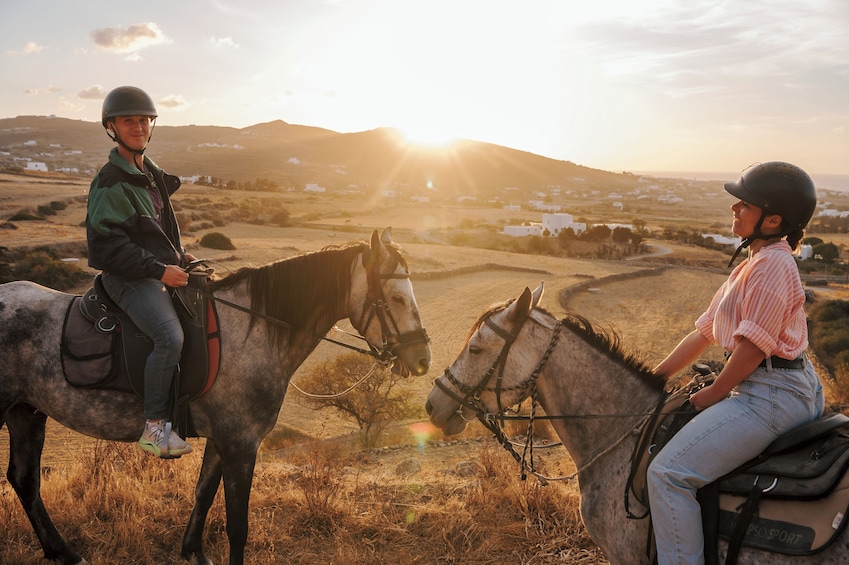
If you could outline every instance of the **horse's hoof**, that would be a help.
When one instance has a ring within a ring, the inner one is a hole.
[[[188,555],[187,559],[191,565],[214,565],[213,562],[206,558],[204,555],[193,554],[189,556]]]

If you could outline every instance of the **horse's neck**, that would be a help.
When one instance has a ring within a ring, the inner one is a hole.
[[[581,495],[581,516],[592,538],[607,554],[612,563],[646,563],[644,544],[646,538],[645,521],[625,519],[624,494],[630,459],[637,437],[634,431],[646,413],[653,409],[661,393],[641,382],[636,373],[579,340],[561,339],[561,343],[538,379],[540,402],[547,415],[564,415],[565,419],[554,419],[551,423],[576,465]]]
[[[290,376],[306,359],[336,322],[344,317],[343,313],[330,311],[329,307],[317,304],[308,324],[294,332],[285,320],[274,319],[272,314],[266,314],[273,319],[258,318],[251,329],[250,324],[250,314],[230,308],[226,303],[217,307],[221,320],[221,331],[227,333],[237,343],[243,343],[247,340],[270,345],[270,350],[276,353],[278,359],[276,365],[286,376]],[[247,283],[243,282],[230,289],[217,292],[215,297],[250,309],[247,287]],[[283,333],[283,339],[277,342],[271,338],[275,328]]]
[[[564,416],[551,422],[579,469],[598,456],[606,449],[620,453],[624,451],[612,449],[615,443],[633,446],[632,431],[644,414],[654,408],[660,393],[640,381],[637,372],[568,332],[564,328],[560,343],[538,380],[539,400],[546,414]]]

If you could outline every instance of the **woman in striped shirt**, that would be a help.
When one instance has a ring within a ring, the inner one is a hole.
[[[737,182],[725,184],[725,189],[739,200],[732,205],[734,233],[743,239],[729,265],[748,246],[748,257],[736,267],[714,297],[705,313],[696,321],[695,328],[654,370],[669,377],[693,363],[713,342],[725,349],[727,362],[715,381],[689,398],[699,414],[675,435],[653,460],[648,471],[649,493],[659,564],[704,564],[704,552],[700,509],[695,491],[753,458],[784,432],[821,416],[824,404],[822,385],[805,353],[808,345],[806,318],[803,308],[805,296],[793,254],[816,207],[815,184],[803,170],[786,162],[770,162],[748,167]]]

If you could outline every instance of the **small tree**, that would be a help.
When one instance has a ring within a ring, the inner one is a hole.
[[[821,243],[813,246],[813,252],[815,256],[820,256],[822,260],[828,263],[832,263],[839,258],[839,248],[833,243],[830,242],[826,243]]]
[[[382,366],[376,365],[374,360],[361,354],[349,353],[323,363],[315,368],[298,381],[298,387],[309,395],[299,396],[301,403],[316,408],[329,407],[354,420],[361,430],[363,444],[367,447],[377,446],[379,436],[390,422],[411,415],[412,411],[407,398],[396,388],[401,378]]]

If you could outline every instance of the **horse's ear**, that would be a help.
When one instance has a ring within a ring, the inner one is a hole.
[[[510,319],[515,323],[522,323],[529,314],[532,308],[532,295],[530,289],[526,287],[520,296],[509,306],[507,311]]]
[[[537,288],[532,292],[532,309],[538,306],[542,296],[544,292],[544,283],[545,282],[541,281]]]
[[[377,230],[373,230],[370,240],[370,248],[368,253],[364,251],[362,260],[364,268],[368,268],[378,260],[382,249],[382,245]]]
[[[383,231],[380,238],[384,245],[389,246],[393,243],[391,227],[386,227]],[[374,233],[376,234],[376,230]]]

